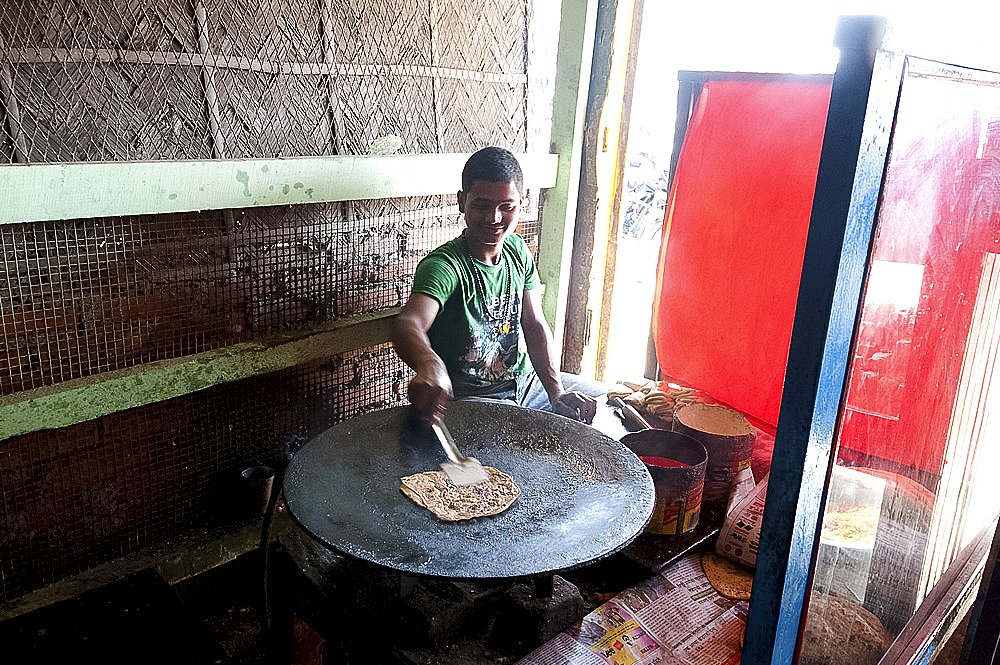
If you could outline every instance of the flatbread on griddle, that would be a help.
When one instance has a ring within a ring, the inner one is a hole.
[[[401,491],[419,505],[431,511],[439,518],[446,521],[456,521],[498,514],[510,507],[520,494],[520,490],[512,477],[490,466],[483,466],[490,479],[478,484],[467,486],[457,486],[450,482],[443,471],[430,471],[401,478]]]
[[[722,596],[736,600],[750,600],[754,572],[753,569],[720,556],[713,552],[707,552],[702,555],[701,563],[706,576],[712,587]]]

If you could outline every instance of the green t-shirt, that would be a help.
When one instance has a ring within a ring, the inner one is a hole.
[[[540,281],[534,261],[523,239],[516,233],[505,238],[500,261],[495,267],[473,259],[466,250],[463,237],[455,238],[429,253],[417,266],[412,291],[434,297],[442,306],[428,333],[432,348],[444,361],[450,376],[456,397],[487,394],[508,388],[511,381],[531,368],[520,327],[523,290],[540,288]]]

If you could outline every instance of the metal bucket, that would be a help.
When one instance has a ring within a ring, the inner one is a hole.
[[[668,430],[649,429],[630,433],[621,438],[621,442],[643,460],[653,480],[655,495],[654,513],[645,528],[645,532],[669,535],[680,535],[693,529],[699,524],[707,459],[707,454],[703,445],[689,436]]]
[[[697,403],[680,406],[673,416],[672,431],[692,437],[703,445],[708,455],[704,486],[703,511],[705,519],[721,525],[725,518],[730,496],[741,473],[749,473],[756,430],[739,412],[724,406]]]
[[[264,515],[266,511],[272,493],[275,474],[275,469],[265,465],[255,465],[242,470],[241,475],[245,482],[250,503],[256,516]]]

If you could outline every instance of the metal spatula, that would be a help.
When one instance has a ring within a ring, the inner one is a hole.
[[[487,481],[489,476],[479,461],[472,457],[465,457],[459,451],[448,429],[443,422],[439,425],[434,423],[431,426],[448,457],[449,461],[441,463],[441,467],[453,484],[460,486],[474,485]]]

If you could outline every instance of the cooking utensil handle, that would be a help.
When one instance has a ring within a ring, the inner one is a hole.
[[[618,396],[608,398],[610,403],[611,402],[620,408],[624,414],[625,418],[641,429],[654,429],[646,419],[631,405],[626,403]]]
[[[449,431],[443,423],[441,424],[432,424],[431,426],[443,448],[450,460],[457,463],[463,463],[466,459],[458,450],[456,445]]]

